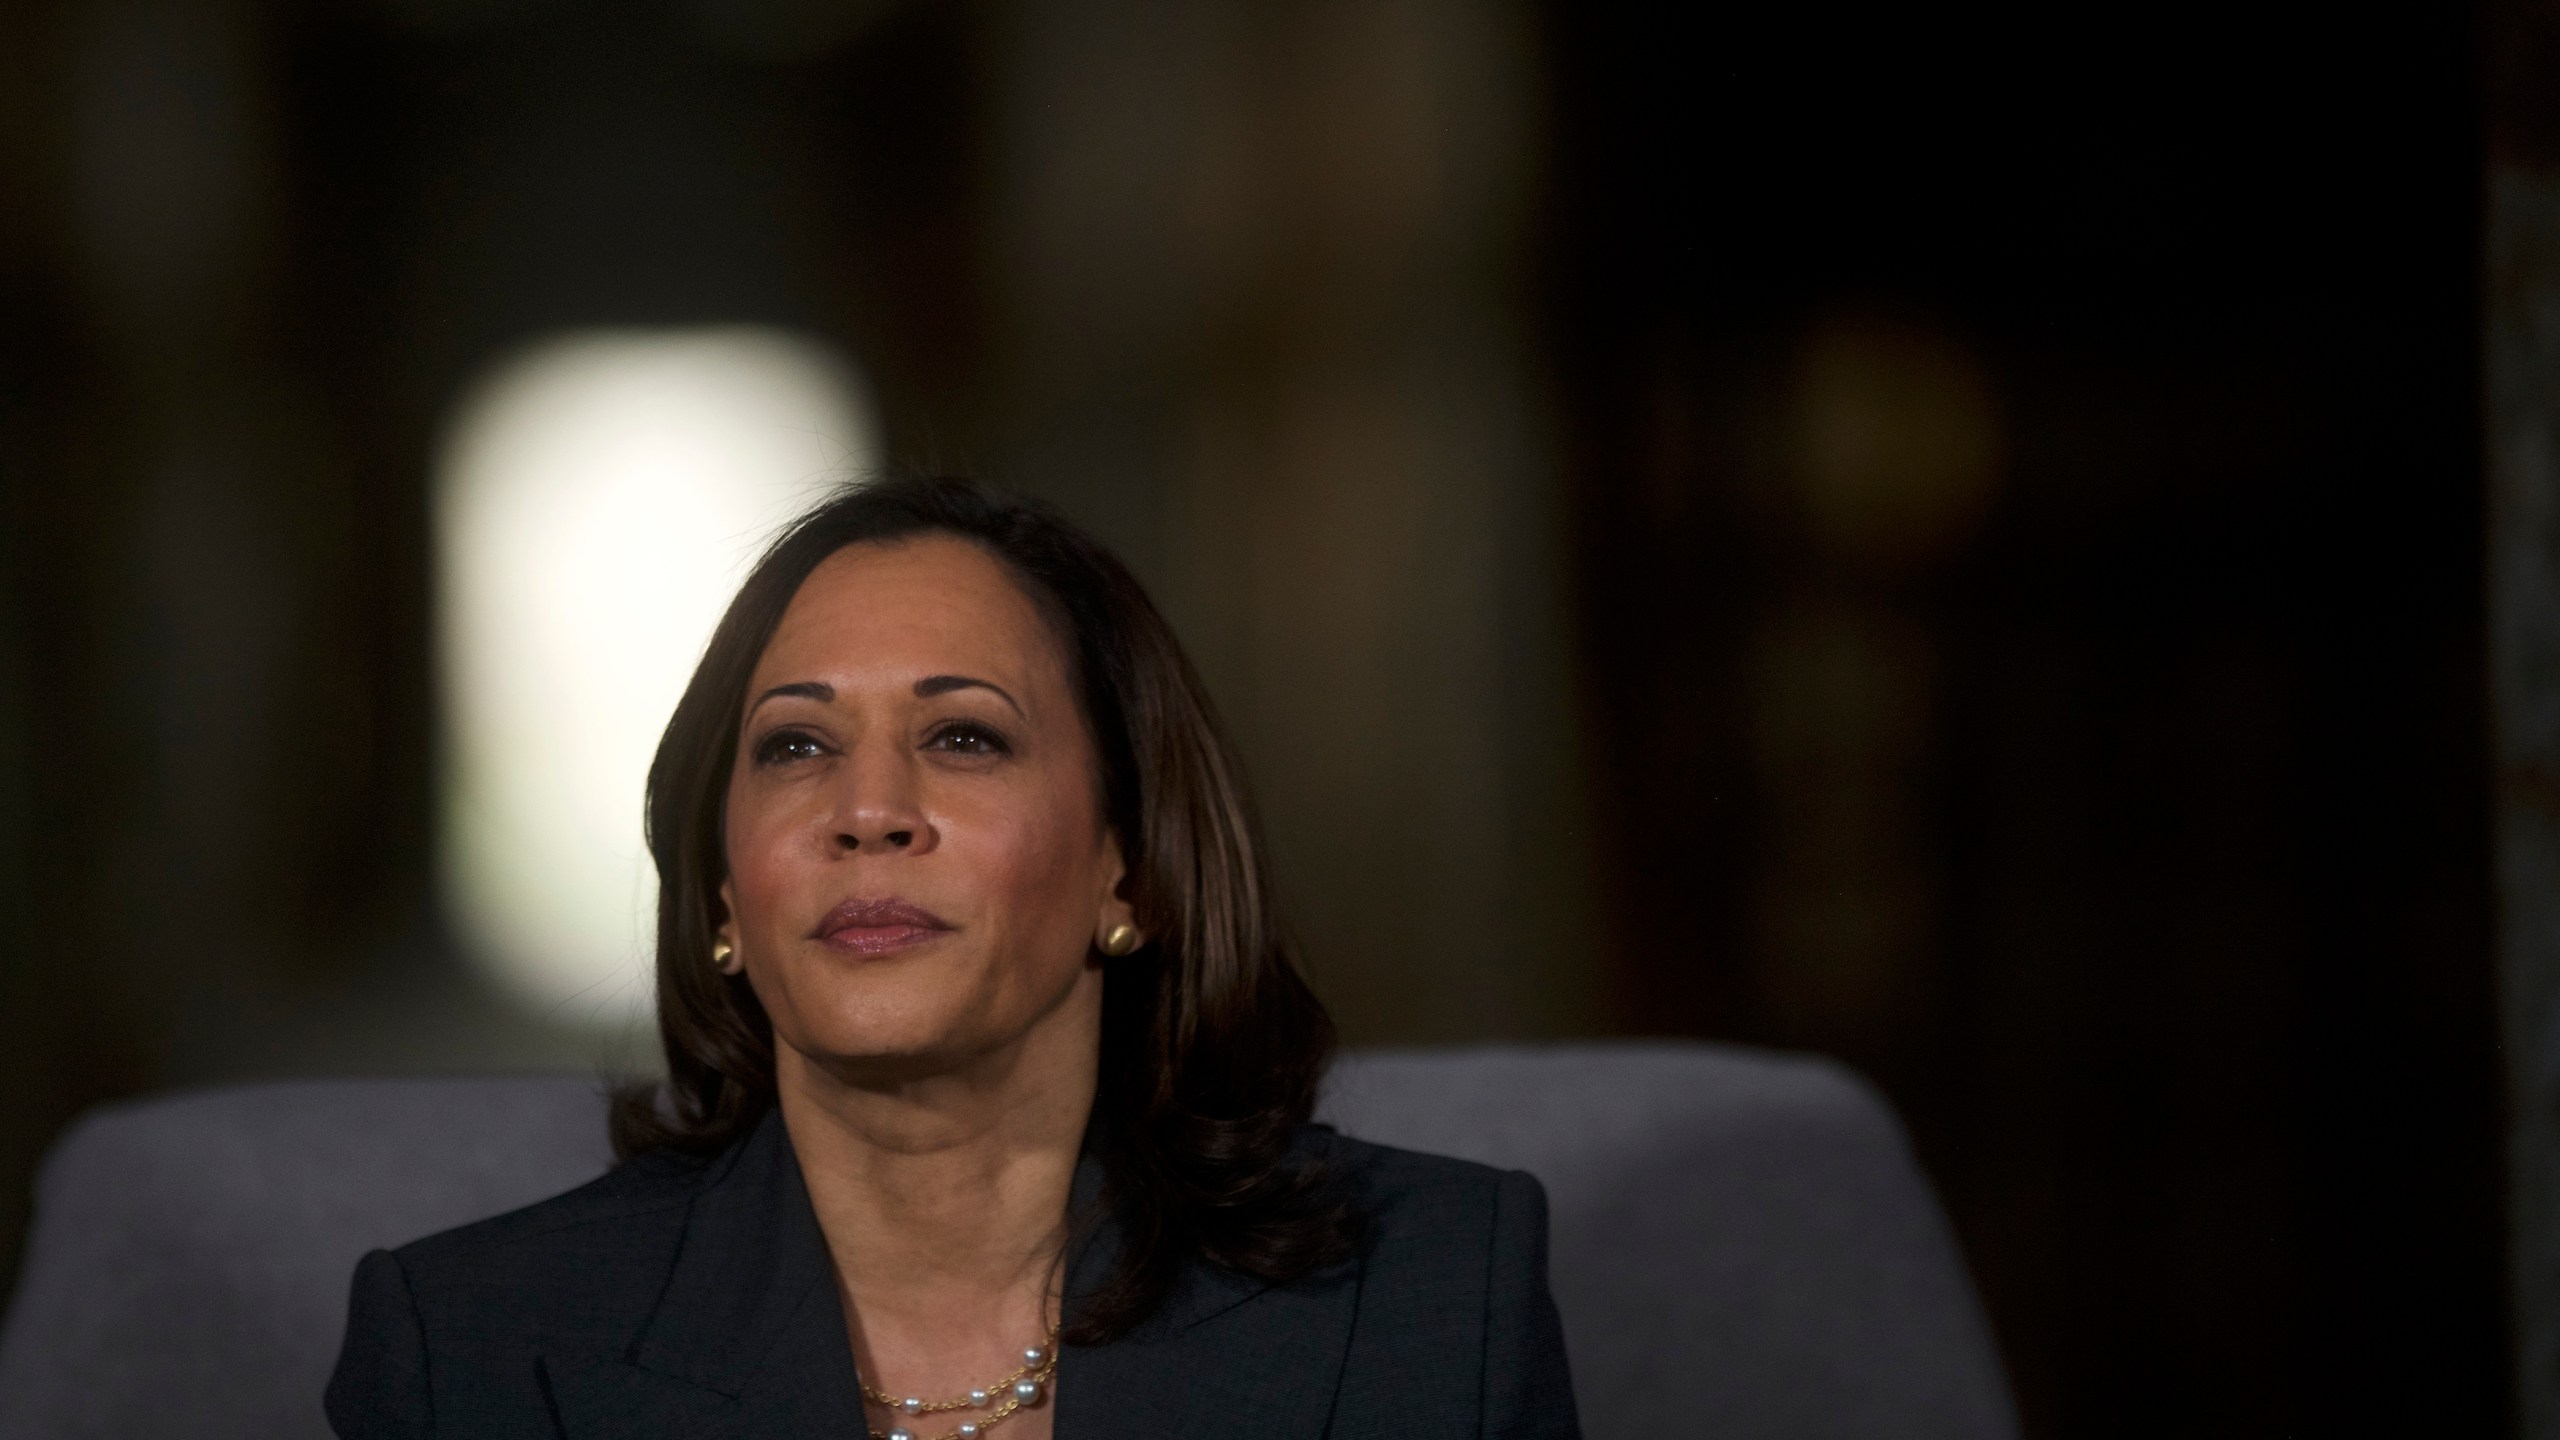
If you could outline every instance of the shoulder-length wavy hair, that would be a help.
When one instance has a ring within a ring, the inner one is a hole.
[[[777,1103],[772,1025],[744,976],[722,976],[710,959],[726,868],[723,817],[748,683],[787,607],[816,566],[846,546],[940,533],[976,542],[1001,560],[1049,621],[1062,647],[1099,759],[1105,813],[1122,846],[1136,919],[1149,941],[1133,955],[1108,960],[1093,1141],[1105,1168],[1105,1200],[1122,1230],[1116,1269],[1070,1316],[1071,1335],[1086,1344],[1124,1331],[1152,1310],[1187,1256],[1270,1281],[1286,1281],[1348,1253],[1357,1223],[1314,1166],[1292,1155],[1294,1133],[1308,1121],[1335,1033],[1277,925],[1262,844],[1240,771],[1196,674],[1142,587],[1111,553],[1048,508],[959,479],[908,477],[845,488],[797,520],[766,550],[720,622],[665,732],[646,780],[646,836],[660,879],[656,988],[668,1080],[618,1094],[611,1121],[617,1153],[716,1153],[749,1130]]]

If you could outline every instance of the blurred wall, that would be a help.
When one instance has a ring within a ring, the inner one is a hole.
[[[438,429],[470,379],[535,337],[583,325],[778,324],[821,337],[863,365],[898,458],[986,474],[1054,497],[1131,556],[1192,646],[1248,753],[1313,970],[1355,1042],[1662,1033],[1825,1049],[1873,1074],[1909,1121],[1984,1289],[2034,1435],[2496,1432],[2513,1414],[2501,1266],[2482,694],[2477,82],[2466,13],[2408,3],[2368,26],[2256,5],[2143,12],[1508,4],[831,4],[800,0],[28,0],[0,11],[0,952],[0,1252],[15,1244],[35,1157],[78,1107],[151,1088],[262,1074],[645,1065],[646,1044],[508,1010],[465,979],[430,880],[436,746],[425,498]]]
[[[2501,1253],[2499,1089],[2489,949],[2479,368],[2480,154],[2476,35],[2465,8],[2168,4],[2132,12],[1972,3],[1948,8],[1558,6],[1550,12],[1555,226],[1546,293],[1574,496],[1582,662],[1620,1024],[1822,1048],[1877,1076],[1908,1118],[1989,1300],[2032,1433],[2054,1435],[2500,1433],[2513,1419]],[[2553,52],[2498,53],[2547,98]]]

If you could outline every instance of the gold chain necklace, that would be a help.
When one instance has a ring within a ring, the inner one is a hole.
[[[971,1389],[964,1398],[930,1402],[914,1396],[898,1397],[863,1383],[860,1388],[864,1398],[899,1414],[917,1416],[967,1410],[989,1410],[983,1417],[964,1422],[935,1440],[975,1440],[1028,1404],[1036,1402],[1056,1371],[1058,1326],[1051,1325],[1043,1345],[1025,1348],[1023,1366],[989,1385]],[[901,1424],[887,1431],[869,1430],[870,1440],[919,1440],[913,1432]]]

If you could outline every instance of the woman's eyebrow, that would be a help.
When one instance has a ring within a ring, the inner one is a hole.
[[[945,674],[926,677],[915,682],[913,692],[917,698],[930,698],[966,688],[982,688],[995,693],[1020,715],[1024,714],[1020,705],[1001,687],[989,681],[972,677]]]
[[[804,698],[823,703],[831,703],[835,695],[833,687],[823,682],[803,681],[775,686],[756,697],[747,710],[749,717],[763,704],[773,699],[787,697]]]

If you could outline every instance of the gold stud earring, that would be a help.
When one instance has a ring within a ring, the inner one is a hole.
[[[1135,951],[1141,943],[1141,934],[1133,924],[1123,922],[1113,927],[1101,940],[1099,948],[1106,956],[1117,957],[1125,956]]]
[[[734,964],[734,946],[725,936],[714,939],[711,949],[711,957],[715,970],[723,974],[733,974],[739,967]]]

